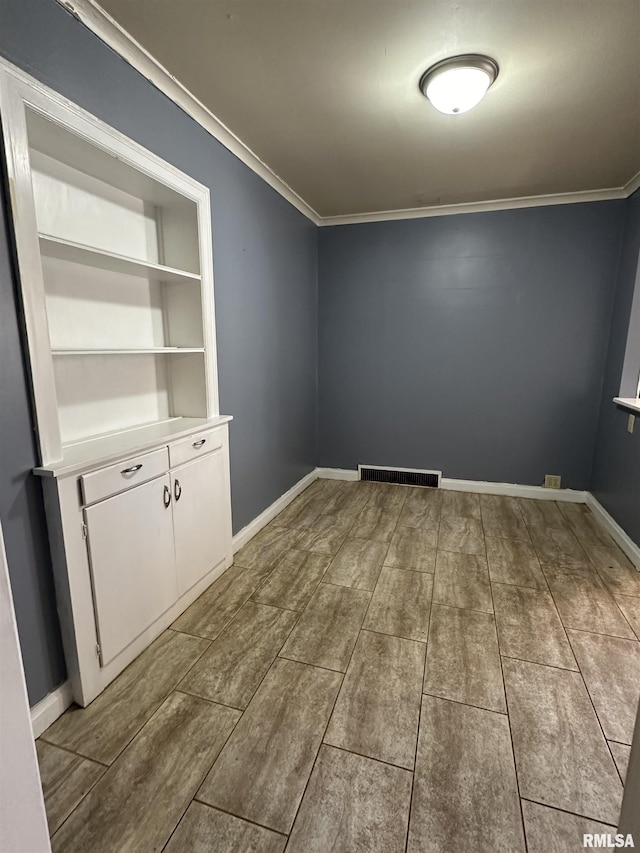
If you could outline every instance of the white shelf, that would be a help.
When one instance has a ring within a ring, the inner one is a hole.
[[[200,353],[204,353],[204,348],[190,347],[157,347],[155,348],[142,348],[94,349],[52,349],[52,356],[59,356],[124,355],[146,355],[169,354]]]
[[[40,249],[43,256],[82,264],[103,270],[136,276],[151,280],[167,282],[200,282],[200,275],[150,262],[127,257],[114,253],[43,234],[39,234]]]
[[[212,418],[195,418],[181,417],[158,423],[144,425],[126,430],[100,436],[62,447],[62,459],[49,465],[44,465],[34,469],[35,474],[45,477],[62,477],[110,464],[126,457],[140,453],[158,446],[159,442],[176,440],[194,433],[230,422],[233,419],[229,416],[219,416]]]
[[[632,411],[636,413],[640,413],[640,398],[624,398],[616,397],[612,399],[616,404]]]

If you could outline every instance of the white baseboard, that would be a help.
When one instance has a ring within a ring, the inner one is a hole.
[[[70,681],[66,681],[31,708],[31,721],[34,738],[38,737],[63,714],[66,709],[72,704],[72,690]]]
[[[539,486],[452,479],[442,477],[440,483],[441,488],[451,490],[471,492],[485,494],[494,494],[535,499],[585,503],[587,498],[587,492],[567,489],[550,489]],[[317,468],[319,478],[351,481],[359,479],[359,471],[350,469],[324,468]]]
[[[325,479],[353,481],[359,480],[359,472],[356,470],[332,468],[317,468],[318,478]]]
[[[539,486],[492,482],[476,481],[441,478],[441,488],[450,490],[499,495],[542,500],[549,500],[579,503],[585,503],[588,492],[568,489],[551,489]]]
[[[609,534],[620,548],[626,555],[635,567],[640,570],[640,546],[636,544],[591,493],[587,493],[586,503],[600,524]]]
[[[314,469],[268,507],[257,517],[233,536],[232,547],[234,555],[238,551],[282,511],[301,493],[318,478],[318,469]]]

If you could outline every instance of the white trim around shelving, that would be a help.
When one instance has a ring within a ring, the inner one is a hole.
[[[640,548],[599,502],[592,493],[588,492],[586,498],[586,503],[600,524],[609,534],[615,542],[626,555],[635,567],[640,570]]]
[[[51,725],[57,720],[72,703],[72,690],[70,681],[66,681],[46,696],[39,702],[31,708],[31,720],[34,738],[38,738]]]
[[[295,499],[300,494],[318,478],[318,468],[310,472],[276,500],[252,521],[232,537],[232,549],[234,554],[236,553]]]
[[[585,191],[490,200],[466,203],[439,205],[410,209],[387,210],[337,216],[321,216],[243,142],[207,107],[181,83],[130,34],[94,0],[57,0],[62,6],[189,115],[223,145],[316,225],[324,226],[419,218],[447,215],[628,198],[640,185],[640,171],[622,186]]]

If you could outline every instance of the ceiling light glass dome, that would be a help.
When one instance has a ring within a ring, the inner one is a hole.
[[[469,54],[447,59],[435,64],[425,72],[420,81],[420,89],[436,109],[445,114],[458,114],[466,112],[476,106],[482,99],[498,75],[498,65],[492,58],[480,55]]]

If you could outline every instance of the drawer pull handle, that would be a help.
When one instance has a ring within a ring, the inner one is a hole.
[[[143,467],[142,463],[140,463],[135,465],[128,468],[122,470],[121,473],[123,475],[132,474],[138,471]]]
[[[206,438],[204,438],[197,441],[193,442],[192,447],[195,448],[199,448],[203,446],[206,442]]]
[[[169,487],[165,483],[164,488],[164,496],[163,500],[165,508],[168,508],[171,502],[171,491]]]
[[[182,492],[182,488],[180,484],[178,479],[177,478],[174,482],[174,495],[176,502],[180,499]]]

